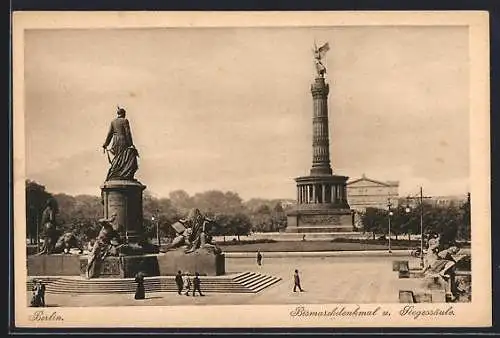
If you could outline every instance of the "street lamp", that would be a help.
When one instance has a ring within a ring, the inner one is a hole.
[[[424,188],[420,187],[420,193],[418,197],[407,197],[407,200],[413,199],[417,199],[419,200],[420,212],[420,253],[421,251],[420,258],[420,263],[422,269],[424,266],[423,242],[423,199],[426,198],[431,198],[427,196],[425,198],[423,195],[423,189]],[[409,212],[410,210],[409,206],[408,205],[404,211]]]
[[[152,222],[155,222],[156,220],[156,230],[157,244],[159,248],[161,243],[160,244],[159,227],[159,222],[158,211],[157,209],[155,216],[154,214],[151,218]]]

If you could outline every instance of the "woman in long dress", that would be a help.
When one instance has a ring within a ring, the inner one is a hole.
[[[135,281],[137,284],[135,295],[134,297],[136,300],[145,299],[144,277],[145,276],[141,273],[138,273],[135,278]]]

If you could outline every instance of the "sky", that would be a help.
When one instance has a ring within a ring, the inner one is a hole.
[[[295,177],[308,175],[312,162],[312,97],[309,89],[315,75],[312,53],[313,43],[329,43],[331,50],[326,54],[327,80],[331,88],[329,97],[330,153],[334,173],[356,179],[363,175],[376,180],[396,180],[400,182],[399,195],[416,194],[422,185],[427,195],[445,195],[466,194],[469,188],[469,72],[467,27],[364,26],[314,28],[187,28],[30,30],[25,34],[25,107],[26,177],[45,185],[48,192],[98,195],[109,165],[101,148],[111,121],[116,115],[116,105],[125,107],[136,146],[140,154],[137,177],[153,195],[163,197],[173,190],[182,189],[192,194],[213,189],[236,192],[245,200],[252,198],[296,198]]]

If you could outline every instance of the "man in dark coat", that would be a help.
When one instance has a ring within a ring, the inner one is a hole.
[[[301,289],[300,278],[298,270],[295,270],[294,277],[294,285],[293,292],[297,292],[296,291],[297,286],[300,291],[300,292],[304,292],[303,291],[302,287]]]
[[[260,266],[262,263],[262,255],[260,251],[260,249],[257,253],[257,264]]]
[[[179,296],[180,295],[182,294],[182,290],[184,285],[182,273],[182,271],[181,273],[180,269],[175,277],[175,281],[177,286]]]
[[[200,283],[199,273],[197,272],[196,271],[195,276],[193,279],[193,297],[195,296],[195,292],[198,291],[200,295],[200,296],[204,296],[204,294],[202,294],[200,287],[201,281]]]
[[[39,289],[40,305],[43,307],[45,307],[45,297],[46,287],[44,282],[40,280],[38,283],[39,283]]]

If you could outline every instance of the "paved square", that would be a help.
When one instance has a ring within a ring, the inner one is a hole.
[[[399,257],[310,257],[266,258],[265,253],[262,266],[258,266],[254,258],[226,258],[226,273],[236,273],[246,271],[258,271],[265,274],[281,277],[281,281],[255,294],[224,294],[206,293],[205,297],[195,297],[163,292],[145,294],[147,299],[138,301],[134,299],[134,294],[84,295],[72,295],[46,294],[46,301],[48,306],[64,306],[68,307],[93,306],[135,306],[154,305],[158,306],[198,304],[202,305],[279,304],[348,303],[352,304],[373,303],[398,303],[399,290],[407,284],[414,286],[417,280],[404,280],[398,279],[398,273],[392,270],[392,261],[403,259]],[[295,269],[299,270],[301,277],[301,283],[305,292],[293,292],[293,273]]]

